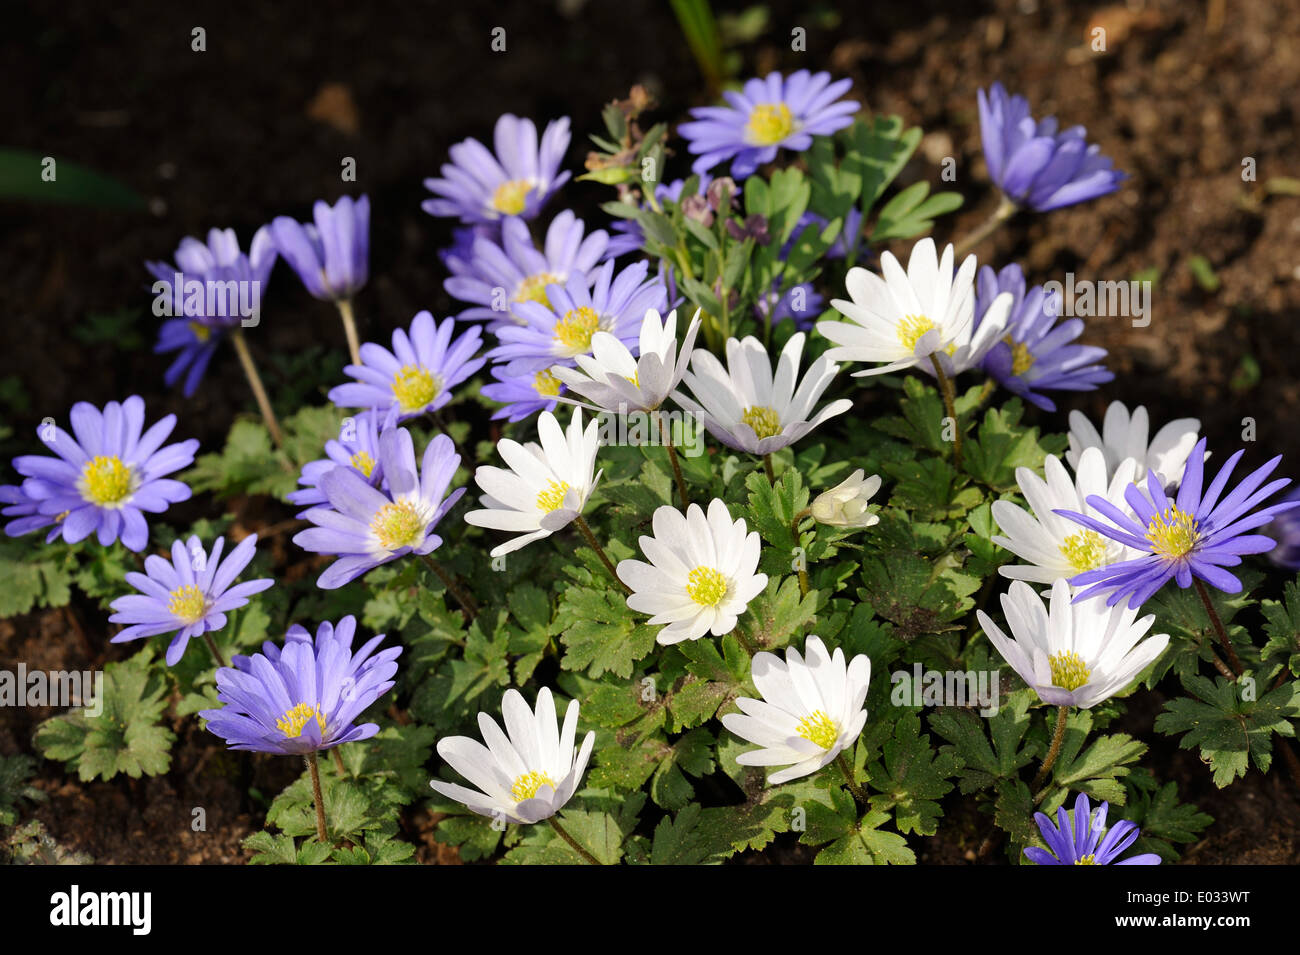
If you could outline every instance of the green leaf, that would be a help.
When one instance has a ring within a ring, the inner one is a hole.
[[[699,828],[702,808],[694,802],[682,807],[675,817],[665,816],[656,826],[649,862],[653,865],[698,865],[710,861],[710,847],[706,838]]]
[[[954,192],[944,192],[929,196],[930,185],[922,180],[900,191],[879,213],[870,241],[877,244],[893,239],[903,239],[915,237],[931,229],[935,218],[953,211],[963,205],[963,196]]]
[[[957,772],[959,762],[949,748],[943,747],[937,755],[931,746],[928,736],[921,734],[919,717],[914,711],[905,711],[894,726],[893,737],[884,743],[881,759],[867,763],[869,786],[878,793],[870,798],[871,809],[884,811],[892,810],[897,828],[904,833],[912,832],[921,835],[934,835],[942,812],[939,802],[953,787],[947,780]]]
[[[1134,853],[1155,852],[1168,862],[1176,862],[1180,856],[1172,844],[1193,842],[1199,839],[1203,830],[1213,823],[1213,818],[1193,805],[1179,802],[1177,785],[1172,781],[1160,786],[1148,771],[1137,769],[1126,781],[1130,794],[1124,817],[1139,826],[1141,834],[1133,849]]]
[[[0,149],[0,198],[96,206],[140,211],[145,208],[145,201],[140,195],[120,181],[73,162],[25,150]]]
[[[16,616],[30,611],[35,607],[58,607],[67,605],[70,599],[70,587],[76,567],[76,557],[69,551],[60,556],[53,548],[40,549],[31,541],[0,537],[0,579],[5,582],[0,588],[0,618]]]
[[[1265,600],[1261,602],[1260,607],[1266,619],[1265,630],[1269,638],[1263,650],[1264,659],[1278,658],[1294,676],[1300,676],[1300,584],[1293,580],[1285,585],[1283,601]]]
[[[629,677],[637,661],[645,657],[654,646],[658,628],[638,623],[627,606],[624,592],[605,583],[598,588],[582,586],[568,586],[562,593],[554,625],[566,650],[560,665],[567,670],[584,670],[595,679],[607,672],[619,677]]]
[[[985,720],[970,710],[953,707],[938,708],[930,713],[928,719],[931,728],[950,743],[954,754],[962,763],[959,787],[964,794],[994,786],[998,781],[1013,778],[1032,761],[1036,751],[1033,744],[1025,745],[1025,737],[1031,722],[1027,709],[1036,697],[1031,690],[1020,690],[1012,694],[1003,701],[997,714]]]
[[[107,664],[104,670],[101,712],[92,716],[88,707],[45,720],[36,731],[35,744],[46,758],[64,761],[70,771],[75,768],[83,783],[99,777],[107,781],[122,772],[133,778],[164,774],[170,767],[170,748],[176,736],[159,721],[165,708],[166,681],[152,664],[151,655],[146,649],[125,662]]]
[[[1272,758],[1272,733],[1293,738],[1295,729],[1291,721],[1300,715],[1300,683],[1289,681],[1255,700],[1242,699],[1241,684],[1219,677],[1214,681],[1194,674],[1181,677],[1183,686],[1190,696],[1167,701],[1164,712],[1157,715],[1154,724],[1156,730],[1169,735],[1184,733],[1179,745],[1185,749],[1199,747],[1202,757],[1211,767],[1215,784],[1221,788],[1245,774],[1251,760],[1262,772],[1268,772]]]

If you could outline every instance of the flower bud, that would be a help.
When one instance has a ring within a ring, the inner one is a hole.
[[[844,481],[817,496],[811,504],[810,511],[816,521],[826,525],[851,528],[865,528],[879,523],[879,516],[868,512],[868,501],[880,489],[881,479],[877,474],[864,479],[865,471],[859,468]]]

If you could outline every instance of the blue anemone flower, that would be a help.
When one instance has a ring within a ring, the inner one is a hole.
[[[1001,84],[995,82],[987,93],[981,89],[977,93],[983,150],[991,179],[1013,203],[1040,212],[1049,211],[1115,192],[1127,175],[1112,168],[1112,160],[1100,153],[1100,146],[1087,144],[1085,127],[1075,126],[1060,132],[1054,116],[1035,122],[1025,97],[1009,96]]]
[[[1139,835],[1138,825],[1123,819],[1108,828],[1106,822],[1109,805],[1105,801],[1097,810],[1092,810],[1086,795],[1080,792],[1075,804],[1072,823],[1064,806],[1058,808],[1056,826],[1043,812],[1035,813],[1035,820],[1049,850],[1030,846],[1023,851],[1027,858],[1040,865],[1158,865],[1162,862],[1158,855],[1147,853],[1121,860],[1117,857],[1132,845]]]
[[[379,730],[377,723],[354,724],[356,718],[392,687],[401,646],[374,653],[384,635],[376,635],[353,654],[352,644],[356,628],[355,618],[347,615],[335,626],[327,621],[319,625],[314,642],[306,629],[296,624],[288,630],[282,650],[267,642],[260,654],[233,657],[232,666],[217,670],[218,700],[225,706],[199,712],[209,731],[226,740],[230,748],[286,755],[302,755],[373,737]]]
[[[1150,470],[1147,475],[1147,495],[1131,483],[1124,495],[1135,516],[1129,516],[1101,495],[1090,495],[1086,502],[1112,523],[1066,510],[1055,511],[1098,533],[1141,551],[1142,556],[1070,577],[1069,584],[1086,588],[1074,600],[1108,593],[1107,604],[1112,606],[1128,596],[1130,609],[1139,607],[1172,578],[1183,588],[1191,586],[1195,577],[1226,593],[1240,593],[1243,583],[1225,568],[1241,564],[1241,555],[1268,552],[1277,542],[1265,535],[1244,533],[1269,522],[1274,516],[1300,506],[1300,501],[1285,501],[1254,511],[1266,499],[1292,482],[1286,478],[1263,484],[1281,460],[1280,454],[1246,477],[1225,496],[1224,492],[1243,451],[1232,455],[1203,492],[1203,478],[1206,440],[1202,437],[1189,456],[1173,502],[1167,497],[1159,476]]]

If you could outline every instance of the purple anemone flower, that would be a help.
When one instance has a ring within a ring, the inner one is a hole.
[[[571,277],[566,286],[552,285],[547,290],[548,306],[532,301],[520,302],[515,311],[528,321],[524,326],[504,325],[496,331],[501,344],[487,355],[496,362],[506,362],[506,374],[512,377],[530,375],[558,364],[573,366],[575,356],[590,353],[592,336],[598,331],[609,332],[632,348],[638,347],[640,329],[647,310],[667,311],[667,291],[661,279],[647,277],[649,265],[646,261],[636,262],[614,276],[614,262],[608,261],[595,272],[595,285],[589,288],[587,277]]]
[[[188,398],[196,391],[219,342],[227,330],[237,324],[255,326],[259,321],[262,295],[277,255],[268,227],[263,227],[254,236],[247,254],[242,253],[234,229],[211,229],[206,243],[194,237],[184,237],[175,253],[175,266],[164,262],[146,261],[146,268],[154,276],[155,314],[169,318],[162,325],[154,353],[180,352],[163,377],[168,388],[185,375],[184,394]]]
[[[412,438],[405,428],[396,427],[382,432],[379,442],[379,462],[388,485],[386,492],[373,487],[350,467],[335,467],[322,477],[319,485],[328,502],[305,512],[303,517],[317,526],[299,532],[292,540],[305,550],[339,556],[316,581],[323,590],[337,589],[380,565],[408,554],[428,555],[443,542],[433,529],[461,496],[465,488],[446,493],[460,461],[450,438],[441,434],[434,437],[425,450],[421,467],[417,470]]]
[[[533,219],[550,196],[569,179],[571,173],[558,171],[570,143],[569,121],[567,117],[548,123],[539,147],[536,127],[532,121],[505,114],[498,119],[494,132],[495,155],[476,139],[469,138],[451,147],[449,154],[452,161],[441,166],[442,177],[425,179],[424,186],[441,198],[426,199],[422,204],[423,210],[434,216],[457,217],[466,224],[493,223],[509,216]]]
[[[298,276],[309,293],[317,299],[327,301],[348,300],[365,285],[368,277],[369,227],[369,200],[364,194],[357,201],[344,195],[332,206],[321,200],[313,204],[313,223],[301,223],[292,217],[280,216],[273,220],[270,230],[276,249]]]
[[[61,523],[53,516],[41,514],[39,510],[40,501],[28,496],[21,485],[0,485],[0,504],[6,505],[0,511],[3,516],[10,519],[4,528],[7,536],[18,537],[39,529],[50,527],[46,540],[47,544],[52,541],[61,533]]]
[[[1147,496],[1131,483],[1124,494],[1136,520],[1099,495],[1090,495],[1086,502],[1114,525],[1064,509],[1054,511],[1094,531],[1141,551],[1142,556],[1070,577],[1071,586],[1089,586],[1075,597],[1076,601],[1108,592],[1107,605],[1113,606],[1127,596],[1130,608],[1138,608],[1172,578],[1185,589],[1197,578],[1226,593],[1238,593],[1243,588],[1240,579],[1222,568],[1241,564],[1241,555],[1270,551],[1277,542],[1263,535],[1243,533],[1267,523],[1276,515],[1300,506],[1300,501],[1285,501],[1256,511],[1255,507],[1291,482],[1286,478],[1263,484],[1281,460],[1280,454],[1243,479],[1230,493],[1223,494],[1243,451],[1232,454],[1203,493],[1203,477],[1206,439],[1200,439],[1189,456],[1174,501],[1169,501],[1160,479],[1152,470],[1147,473]]]
[[[1266,529],[1266,534],[1277,539],[1277,545],[1268,555],[1269,559],[1278,566],[1292,570],[1300,570],[1300,510],[1292,510],[1278,514]],[[1284,496],[1284,501],[1300,501],[1300,487]],[[0,495],[6,489],[0,488]]]
[[[1057,809],[1057,825],[1043,813],[1035,813],[1035,820],[1049,849],[1029,847],[1023,851],[1027,858],[1040,865],[1160,865],[1162,860],[1155,854],[1142,854],[1118,861],[1118,856],[1132,845],[1139,835],[1138,825],[1123,819],[1108,828],[1106,822],[1109,805],[1107,801],[1093,811],[1085,794],[1080,793],[1076,800],[1072,823],[1063,805]]]
[[[336,627],[325,621],[318,628],[314,642],[306,629],[297,624],[289,629],[282,650],[267,642],[260,654],[233,657],[233,666],[217,670],[218,699],[224,707],[199,712],[211,732],[227,741],[230,748],[286,755],[302,755],[373,737],[380,730],[376,723],[354,724],[359,715],[392,687],[401,646],[374,652],[385,635],[376,635],[353,654],[352,645],[357,625],[354,616],[343,617]]]
[[[186,541],[176,540],[171,547],[171,560],[152,554],[144,560],[146,573],[128,572],[125,580],[141,593],[122,596],[111,604],[116,613],[109,618],[110,622],[130,624],[110,640],[119,643],[175,631],[165,655],[167,666],[173,666],[181,659],[191,637],[223,629],[227,621],[226,612],[245,606],[249,597],[270,587],[275,582],[268,578],[256,579],[232,586],[235,579],[247,566],[255,554],[257,534],[245,538],[222,560],[224,538],[217,538],[210,553],[205,552],[198,536],[192,536]]]
[[[189,486],[165,476],[192,464],[199,442],[193,439],[162,446],[176,424],[176,415],[169,414],[144,431],[145,402],[136,395],[121,403],[110,401],[102,411],[83,401],[73,406],[70,417],[75,438],[60,428],[43,426],[37,432],[57,457],[26,455],[14,459],[13,467],[26,478],[21,489],[29,502],[36,502],[36,514],[53,519],[64,540],[73,544],[96,532],[101,545],[108,546],[119,538],[130,551],[142,552],[148,541],[148,527],[142,512],[159,513],[192,495]],[[5,528],[10,537],[38,528],[34,514]]]
[[[515,303],[532,301],[547,305],[546,288],[551,285],[563,285],[573,276],[586,276],[601,258],[608,241],[608,234],[601,229],[584,236],[584,222],[566,209],[559,213],[548,227],[543,248],[539,251],[534,245],[527,226],[520,218],[512,217],[503,221],[500,242],[488,237],[475,238],[469,260],[453,258],[447,262],[452,275],[444,283],[446,291],[455,298],[474,305],[456,316],[463,321],[487,321],[491,330],[504,323],[523,324],[525,320],[514,312]]]
[[[794,322],[796,329],[803,331],[811,330],[815,320],[824,310],[824,297],[814,289],[810,282],[793,286],[780,294],[780,280],[774,280],[770,290],[766,295],[760,296],[755,306],[755,311],[758,317],[769,322],[774,327],[788,319]]]
[[[509,376],[503,368],[497,367],[490,372],[496,381],[482,387],[481,395],[506,406],[492,413],[492,420],[505,419],[516,422],[542,411],[554,411],[557,404],[557,397],[566,391],[567,387],[546,368],[515,377]]]
[[[773,71],[764,79],[753,78],[747,81],[740,92],[728,91],[723,94],[729,105],[696,108],[691,111],[696,120],[679,125],[678,131],[688,142],[689,152],[699,155],[691,168],[697,173],[707,172],[727,160],[732,159],[731,175],[737,179],[748,177],[761,165],[774,160],[780,147],[802,152],[810,147],[813,135],[829,135],[850,125],[859,103],[838,99],[852,87],[849,78],[831,82],[830,73],[799,70],[787,77]]]
[[[370,409],[356,416],[345,418],[341,425],[338,439],[330,439],[324,444],[325,458],[312,461],[303,466],[298,482],[303,487],[286,495],[288,502],[301,506],[313,506],[326,503],[327,499],[319,485],[322,477],[336,466],[349,467],[373,487],[386,488],[379,458],[379,437],[382,429],[395,423],[395,409],[389,410],[386,420],[377,409]]]
[[[1086,391],[1113,380],[1114,374],[1098,363],[1108,354],[1104,348],[1072,344],[1084,331],[1084,322],[1077,317],[1058,322],[1061,305],[1060,296],[1046,292],[1043,286],[1035,286],[1027,291],[1024,274],[1019,264],[1011,263],[996,273],[989,265],[981,268],[976,281],[976,327],[999,294],[1007,292],[1014,297],[1006,325],[1007,334],[989,351],[983,362],[984,370],[1006,389],[1045,410],[1056,411],[1056,402],[1039,392],[1049,390]]]
[[[399,421],[439,409],[451,401],[452,387],[467,379],[484,365],[485,359],[472,357],[482,344],[480,328],[474,325],[453,341],[456,320],[447,317],[439,326],[428,311],[422,311],[414,317],[409,333],[397,328],[392,334],[392,351],[371,342],[360,345],[361,366],[348,364],[343,370],[357,380],[331,388],[328,398],[339,407],[372,408],[384,413],[396,407]]]
[[[995,82],[987,93],[982,89],[977,92],[983,150],[991,179],[1013,203],[1043,213],[1115,192],[1127,175],[1114,169],[1111,159],[1101,154],[1099,146],[1087,144],[1085,127],[1075,126],[1059,132],[1057,120],[1053,117],[1036,122],[1030,112],[1028,101],[1022,96],[1009,96],[1001,84]]]

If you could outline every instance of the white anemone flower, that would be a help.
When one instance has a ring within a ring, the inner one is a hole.
[[[594,472],[596,455],[599,448],[599,422],[593,418],[584,431],[580,409],[575,409],[567,431],[563,431],[554,415],[543,411],[538,418],[539,444],[531,442],[524,445],[505,437],[498,442],[497,450],[510,469],[482,465],[475,470],[475,481],[484,493],[480,499],[486,508],[469,512],[464,519],[471,525],[513,532],[520,535],[490,550],[490,556],[497,557],[517,550],[566,526],[579,516],[603,472]]]
[[[559,811],[576,792],[594,746],[595,732],[588,732],[575,756],[575,746],[579,704],[575,699],[568,704],[562,730],[558,724],[552,692],[544,686],[537,695],[536,711],[530,710],[522,694],[513,688],[506,691],[501,706],[506,732],[487,713],[479,713],[478,721],[485,745],[469,737],[446,737],[438,741],[437,750],[449,765],[479,789],[434,779],[429,785],[438,793],[465,805],[473,812],[519,824],[530,824],[549,818]]]
[[[1087,600],[1072,604],[1071,588],[1063,578],[1053,584],[1048,608],[1028,584],[1017,580],[1000,599],[1013,637],[1008,638],[981,609],[977,614],[980,624],[1002,656],[1045,703],[1088,709],[1130,686],[1134,679],[1164,651],[1170,639],[1166,633],[1143,638],[1156,619],[1153,613],[1136,620],[1137,610],[1123,605],[1108,608],[1102,600]]]
[[[980,363],[991,348],[1004,336],[1013,299],[1010,293],[1000,293],[977,324],[974,316],[976,257],[969,254],[953,276],[954,248],[949,244],[939,259],[933,239],[925,238],[914,245],[906,271],[888,250],[880,255],[883,277],[859,266],[849,270],[845,284],[851,300],[836,299],[830,304],[850,321],[821,321],[817,331],[836,345],[825,353],[830,360],[884,363],[879,367],[856,372],[855,377],[885,373],[914,367],[933,375],[932,355],[949,378]]]
[[[844,481],[818,495],[810,505],[811,516],[819,523],[836,527],[863,529],[879,523],[879,516],[868,511],[868,503],[881,486],[881,478],[877,475],[866,478],[864,469],[857,469]]]
[[[752,680],[764,699],[738,698],[735,702],[742,712],[722,715],[723,726],[738,736],[763,748],[738,755],[739,765],[788,767],[771,774],[768,783],[776,785],[817,772],[858,739],[868,716],[864,705],[871,669],[869,657],[857,654],[847,666],[843,650],[837,647],[831,655],[819,637],[814,635],[807,638],[804,658],[792,647],[787,649],[785,662],[770,652],[760,652],[752,658]]]
[[[1149,424],[1148,413],[1144,406],[1137,406],[1131,414],[1121,401],[1113,401],[1105,412],[1100,434],[1084,414],[1076,410],[1069,414],[1069,447],[1066,457],[1071,466],[1077,468],[1083,449],[1096,446],[1104,452],[1108,478],[1124,459],[1133,458],[1137,463],[1134,481],[1143,482],[1148,471],[1154,471],[1166,485],[1180,478],[1189,455],[1199,439],[1200,420],[1195,418],[1179,418],[1165,424],[1148,444]]]
[[[749,602],[766,587],[768,575],[756,572],[760,551],[760,535],[749,531],[743,518],[733,522],[724,502],[716,498],[709,503],[707,517],[698,504],[691,504],[685,514],[670,506],[657,507],[652,520],[654,536],[640,536],[640,548],[650,563],[626,558],[618,563],[617,575],[633,592],[627,599],[628,608],[651,615],[648,625],[665,624],[656,637],[661,646],[700,638],[708,632],[718,636],[731,632]]]
[[[1136,460],[1124,459],[1109,477],[1101,448],[1086,448],[1078,460],[1077,472],[1073,479],[1056,455],[1047,456],[1044,463],[1045,480],[1029,468],[1016,468],[1016,480],[1032,512],[1006,500],[994,501],[991,513],[1004,534],[991,540],[1028,563],[1000,566],[1002,576],[1044,585],[1139,556],[1132,549],[1055,512],[1064,509],[1094,517],[1102,516],[1086,501],[1090,495],[1099,495],[1126,513],[1131,510],[1123,495],[1135,478]]]
[[[643,319],[639,336],[639,356],[635,357],[618,337],[603,331],[597,332],[591,338],[591,354],[575,355],[577,369],[558,365],[553,367],[550,372],[572,391],[586,399],[599,410],[621,413],[651,411],[660,407],[677,386],[686,370],[700,325],[699,310],[691,321],[679,350],[676,336],[677,314],[675,309],[663,320],[657,310],[649,308]]]
[[[681,379],[694,398],[679,389],[673,394],[677,403],[704,423],[707,430],[725,446],[757,455],[767,455],[795,443],[825,421],[852,408],[850,399],[833,400],[813,416],[813,407],[834,378],[840,367],[823,355],[813,362],[802,382],[798,382],[798,368],[806,335],[800,332],[793,335],[782,350],[773,373],[769,354],[758,338],[729,339],[726,344],[727,368],[709,351],[698,348],[691,357],[691,369]]]

